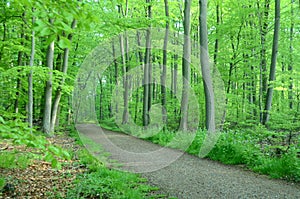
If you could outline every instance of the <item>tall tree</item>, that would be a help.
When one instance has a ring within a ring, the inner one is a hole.
[[[214,96],[212,79],[211,74],[211,70],[209,61],[208,46],[208,42],[207,21],[207,0],[199,0],[199,11],[200,15],[199,19],[200,29],[200,45],[201,47],[200,58],[202,75],[204,88],[205,97],[206,111],[206,128],[210,131],[214,132],[215,130],[215,123]]]
[[[52,108],[51,115],[51,123],[50,132],[54,132],[55,124],[57,120],[58,110],[60,101],[62,94],[62,86],[64,85],[65,81],[65,77],[67,73],[68,70],[69,58],[70,47],[66,47],[64,50],[63,55],[63,64],[62,71],[64,76],[63,76],[57,89],[56,92]],[[72,22],[71,27],[71,29],[74,29],[77,23],[77,20],[74,19]],[[73,35],[71,32],[66,39],[71,43]]]
[[[143,99],[143,126],[145,126],[146,127],[149,123],[149,108],[151,105],[151,93],[150,95],[151,89],[150,85],[151,77],[151,31],[151,25],[146,31],[146,46],[144,62],[144,75],[143,94],[144,94]],[[152,14],[151,9],[151,0],[146,0],[147,6],[147,16],[150,20]]]
[[[164,42],[163,49],[163,62],[162,66],[161,85],[162,110],[163,122],[166,126],[167,122],[167,118],[166,101],[166,77],[167,69],[166,71],[167,61],[167,47],[168,43],[169,27],[169,11],[168,0],[164,0],[165,8],[165,14],[167,19],[166,23],[165,32]]]
[[[50,40],[50,43],[47,48],[46,60],[46,64],[49,70],[49,77],[46,83],[44,101],[45,99],[43,114],[43,122],[42,124],[43,126],[42,129],[45,134],[50,135],[51,131],[51,117],[52,97],[52,89],[53,84],[52,80],[53,76],[54,54],[55,42],[53,38],[51,42]],[[53,25],[54,21],[55,20],[51,19],[50,18],[49,23]]]
[[[32,68],[29,73],[28,80],[28,121],[29,127],[31,130],[32,132],[33,122],[33,73]],[[34,29],[32,29],[31,36],[31,49],[29,65],[31,67],[33,67],[34,63],[35,51],[35,33]],[[32,28],[35,22],[35,18],[33,15],[32,20]],[[32,8],[32,12],[34,12],[34,8]]]
[[[47,62],[47,66],[49,69],[49,77],[46,83],[45,94],[45,101],[43,113],[43,132],[47,134],[48,135],[50,135],[51,131],[51,114],[52,96],[52,79],[53,71],[52,73],[53,68],[54,50],[54,41],[50,41],[52,42],[48,45],[47,52],[47,57],[46,55]]]
[[[273,40],[272,53],[270,71],[269,78],[269,82],[266,99],[265,109],[265,113],[264,115],[262,124],[266,125],[266,124],[269,120],[271,107],[272,105],[273,94],[275,77],[276,66],[278,49],[279,34],[280,28],[280,0],[275,0],[275,22]]]
[[[260,118],[260,122],[263,122],[263,104],[264,100],[263,100],[266,95],[267,89],[267,58],[266,39],[268,31],[268,22],[270,6],[270,0],[265,0],[264,3],[263,13],[260,13],[259,19],[260,27],[261,47],[260,76],[260,83],[259,98]],[[260,4],[261,3],[257,2],[258,7],[260,10]]]
[[[293,109],[293,80],[292,76],[293,68],[293,56],[294,52],[293,48],[294,48],[293,44],[294,40],[294,28],[295,24],[294,13],[294,6],[295,0],[291,0],[291,14],[290,21],[291,19],[290,30],[290,36],[289,41],[290,39],[289,50],[290,58],[288,66],[288,71],[290,72],[290,76],[289,81],[290,81],[289,88],[288,96],[289,102],[289,108],[292,109]]]
[[[184,5],[184,18],[183,22],[184,30],[184,39],[183,54],[182,63],[183,83],[182,95],[181,104],[181,113],[180,130],[185,131],[189,130],[188,129],[188,107],[189,97],[190,77],[190,71],[191,51],[190,31],[191,29],[191,0],[185,0]]]

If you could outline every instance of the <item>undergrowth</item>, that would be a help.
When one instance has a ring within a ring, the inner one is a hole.
[[[0,137],[2,140],[6,140],[13,143],[15,145],[25,145],[23,146],[34,148],[33,152],[28,152],[29,155],[36,159],[41,159],[51,163],[53,168],[61,169],[61,164],[58,159],[65,159],[70,160],[71,158],[70,154],[65,150],[60,147],[51,144],[46,138],[43,134],[33,129],[28,128],[28,124],[23,122],[19,119],[12,120],[6,121],[0,116]],[[2,156],[8,154],[0,154]]]

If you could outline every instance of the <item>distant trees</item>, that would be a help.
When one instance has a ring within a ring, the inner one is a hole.
[[[213,71],[209,61],[209,54],[213,54],[211,62],[219,72],[225,84],[226,96],[226,111],[222,110],[224,129],[239,125],[246,127],[265,123],[270,128],[300,128],[299,118],[300,102],[298,55],[300,43],[297,31],[300,27],[300,19],[295,16],[299,11],[298,1],[290,0],[276,1],[274,5],[270,0],[253,1],[213,1],[206,7],[207,1],[167,1],[147,0],[143,2],[136,0],[115,2],[111,1],[88,2],[76,1],[69,3],[61,2],[24,0],[26,1],[4,1],[0,2],[0,83],[0,114],[7,119],[21,119],[29,123],[30,127],[37,126],[48,134],[52,133],[59,121],[66,125],[72,120],[72,92],[74,80],[81,63],[91,50],[101,42],[123,32],[139,29],[134,39],[125,36],[121,39],[114,39],[110,52],[114,58],[104,74],[100,74],[97,87],[96,106],[98,117],[104,120],[117,118],[122,109],[122,123],[130,125],[130,115],[133,115],[136,124],[142,126],[147,126],[151,123],[149,113],[152,104],[161,104],[162,121],[167,123],[165,130],[189,130],[189,122],[195,121],[187,115],[195,115],[189,104],[191,91],[196,94],[200,117],[199,127],[213,129],[216,112],[212,111],[218,98],[210,90],[216,86],[212,75]],[[121,85],[124,90],[117,91],[123,104],[111,106],[111,97],[116,85]],[[163,36],[158,43],[162,45],[160,49],[155,49],[157,36],[153,34],[151,28],[157,28]],[[141,64],[140,77],[127,76],[133,68]],[[82,104],[80,100],[76,104],[80,104],[86,111],[93,110],[93,106]],[[84,82],[90,77],[99,74],[91,74],[79,79]],[[129,51],[137,45],[137,52]],[[177,46],[182,47],[180,51],[175,50]],[[201,66],[202,77],[198,70]],[[269,33],[274,28],[274,34]]]

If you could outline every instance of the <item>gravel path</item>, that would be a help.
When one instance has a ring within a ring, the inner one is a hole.
[[[77,126],[78,131],[101,145],[105,150],[111,154],[110,158],[116,160],[122,164],[122,170],[139,173],[144,177],[148,179],[150,183],[161,188],[162,192],[168,193],[170,197],[198,199],[206,198],[230,198],[228,199],[241,198],[295,198],[300,199],[300,184],[296,184],[279,180],[274,180],[264,176],[248,171],[246,171],[236,166],[231,166],[223,165],[219,163],[189,155],[176,150],[164,148],[154,144],[138,139],[134,137],[102,129],[93,124],[82,124]]]

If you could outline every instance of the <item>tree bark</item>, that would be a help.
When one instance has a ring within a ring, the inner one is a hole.
[[[33,73],[32,68],[29,73],[28,80],[28,124],[31,132],[32,132],[33,122]],[[35,32],[33,28],[32,27],[31,44],[31,51],[29,65],[31,67],[33,67],[34,63],[35,51]],[[35,21],[35,17],[32,17],[32,26],[34,25]],[[34,9],[31,10],[34,12]]]
[[[169,11],[168,0],[164,0],[165,8],[165,14],[167,19],[166,24],[164,41],[163,50],[163,63],[162,68],[161,83],[162,107],[163,124],[167,125],[167,119],[166,100],[166,78],[167,68],[166,70],[167,62],[167,48],[168,44],[169,26],[168,18],[169,16]],[[164,128],[165,130],[165,125]]]
[[[151,92],[150,82],[151,74],[150,76],[151,70],[150,72],[151,58],[150,56],[151,52],[151,29],[150,31],[151,25],[146,31],[146,46],[144,62],[144,75],[143,94],[144,94],[143,99],[143,125],[144,127],[148,126],[149,122],[149,106],[151,106],[150,101],[151,103],[151,96],[150,92]],[[148,3],[147,10],[147,15],[150,20],[151,17],[151,4],[150,6],[151,0],[146,0],[147,5]]]
[[[18,76],[17,81],[16,89],[17,89],[16,93],[16,97],[15,101],[14,106],[15,113],[19,113],[19,104],[20,92],[22,85],[21,80]],[[23,50],[21,50],[18,52],[18,56],[17,61],[18,66],[22,66],[23,65],[22,61],[23,63],[23,54],[24,54]],[[20,43],[23,47],[24,45],[24,41],[23,41],[25,36],[24,29],[24,24],[22,24],[21,29],[21,35],[20,37],[21,41]],[[22,17],[25,17],[25,11],[22,15]],[[18,70],[18,73],[20,73],[20,70]]]
[[[270,0],[265,0],[264,5],[264,7],[263,16],[260,16],[259,20],[260,24],[260,28],[261,46],[261,53],[260,72],[260,87],[259,94],[260,100],[259,98],[260,117],[260,121],[262,124],[263,120],[263,106],[264,100],[263,100],[266,95],[267,89],[267,73],[266,75],[267,70],[266,51],[266,40],[268,25],[268,21],[270,6]],[[259,9],[259,6],[260,8],[259,2],[257,4]]]
[[[215,116],[214,97],[213,86],[210,67],[208,49],[208,41],[207,20],[207,0],[199,0],[199,11],[200,15],[199,19],[200,29],[200,45],[201,47],[200,58],[202,75],[205,95],[206,113],[206,127],[210,132],[214,132],[215,130]]]
[[[58,87],[56,91],[56,93],[54,101],[52,108],[51,119],[51,124],[50,131],[51,133],[54,132],[55,124],[58,112],[58,109],[60,101],[62,94],[62,86],[64,85],[65,81],[65,75],[66,75],[68,70],[69,54],[70,49],[69,48],[65,48],[64,50],[63,57],[63,66],[62,71],[64,76],[63,76],[59,86]],[[71,28],[74,29],[77,23],[78,22],[74,19],[72,23]],[[71,43],[73,35],[71,34],[68,35],[68,39]]]
[[[181,113],[180,130],[185,131],[189,130],[188,129],[188,105],[189,97],[190,77],[190,71],[191,51],[190,31],[191,27],[191,16],[190,18],[191,12],[191,1],[186,0],[184,4],[184,19],[183,23],[184,29],[184,37],[183,56],[182,61],[183,81],[182,97],[181,102]]]
[[[218,36],[219,38],[218,32],[220,31],[218,31],[220,23],[220,7],[219,2],[217,2],[216,9],[216,22],[217,26],[216,29],[216,35],[217,35],[215,40],[214,53],[214,65],[217,65],[217,59],[219,48],[219,41]]]
[[[118,65],[115,51],[115,46],[114,42],[116,41],[113,41],[112,44],[112,50],[114,61],[114,70],[115,86],[117,87],[119,83],[118,80],[119,73],[118,69]],[[116,103],[115,108],[115,114],[116,112],[115,116],[117,117],[118,113],[117,115],[118,111],[118,103]],[[116,93],[117,91],[116,95],[118,96],[118,89],[116,89]],[[117,119],[116,117],[115,119]]]
[[[265,113],[263,119],[263,125],[266,125],[269,120],[270,116],[270,112],[272,104],[273,92],[273,85],[275,78],[276,69],[276,65],[278,49],[279,34],[280,28],[280,0],[275,0],[275,19],[274,34],[273,39],[272,54],[270,70],[269,79],[269,83],[267,93],[267,97],[265,107]]]
[[[288,70],[290,74],[289,82],[290,81],[288,94],[289,104],[289,108],[292,109],[293,109],[294,104],[293,103],[293,79],[292,75],[293,69],[293,55],[294,51],[293,51],[294,33],[294,23],[295,25],[294,18],[294,4],[295,0],[291,0],[291,19],[290,36],[290,42],[289,46],[290,54],[290,58],[288,68]]]
[[[52,74],[53,68],[54,50],[54,41],[52,41],[49,45],[47,51],[47,57],[46,55],[47,62],[47,66],[49,69],[49,78],[46,83],[45,94],[45,100],[43,114],[43,127],[42,129],[45,134],[49,135],[52,133],[51,130],[51,114],[52,96]]]

